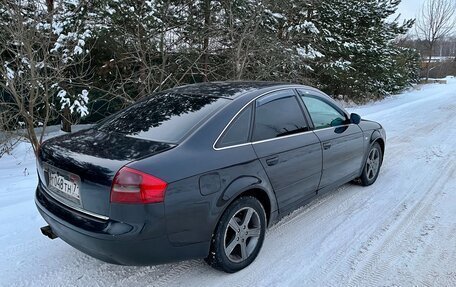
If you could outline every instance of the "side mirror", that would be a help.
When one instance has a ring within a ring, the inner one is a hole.
[[[350,122],[354,124],[358,124],[357,125],[361,122],[361,116],[355,113],[351,113],[353,114],[350,114]]]

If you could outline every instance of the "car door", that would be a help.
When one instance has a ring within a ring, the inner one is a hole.
[[[323,167],[321,180],[319,185],[319,189],[327,187],[334,183],[339,184],[344,181],[348,181],[358,176],[361,166],[363,158],[363,147],[364,141],[362,131],[359,126],[355,124],[351,124],[345,112],[325,97],[314,92],[310,92],[302,89],[297,91],[305,105],[314,125],[314,131],[321,142],[323,153]]]
[[[304,108],[293,89],[286,89],[267,94],[255,101],[255,107],[252,134],[252,145],[267,174],[276,194],[279,207],[282,211],[293,207],[302,201],[315,195],[321,175],[322,163],[322,154],[320,142],[317,136],[311,131],[303,113]]]

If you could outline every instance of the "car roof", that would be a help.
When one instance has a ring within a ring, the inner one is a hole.
[[[199,96],[207,96],[234,99],[242,95],[252,92],[267,88],[284,86],[288,86],[293,85],[289,83],[279,82],[253,81],[223,81],[219,82],[208,82],[193,84],[177,87],[163,91],[163,93],[173,93],[186,95]]]

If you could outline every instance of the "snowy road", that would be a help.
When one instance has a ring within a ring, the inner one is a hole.
[[[420,90],[389,98],[379,103],[353,109],[364,117],[381,122],[387,131],[387,148],[381,174],[373,186],[365,188],[350,183],[319,198],[285,218],[269,230],[261,253],[253,264],[240,272],[230,275],[213,270],[200,260],[150,267],[126,267],[107,264],[80,253],[60,240],[49,240],[40,234],[39,228],[45,224],[34,207],[33,196],[36,180],[33,157],[24,144],[15,149],[14,156],[0,158],[0,286],[7,286],[181,286],[417,286],[456,286],[456,79],[449,79],[448,85],[429,85]]]

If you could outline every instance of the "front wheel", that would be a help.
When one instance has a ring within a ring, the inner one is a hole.
[[[374,183],[378,177],[383,158],[382,151],[380,146],[377,142],[372,145],[369,151],[369,153],[364,166],[360,179],[363,186],[368,186]]]
[[[239,198],[230,205],[222,216],[213,236],[210,253],[206,260],[208,264],[217,269],[230,273],[236,272],[248,266],[257,256],[262,246],[264,239],[266,227],[266,215],[263,207],[257,199],[250,196]]]

